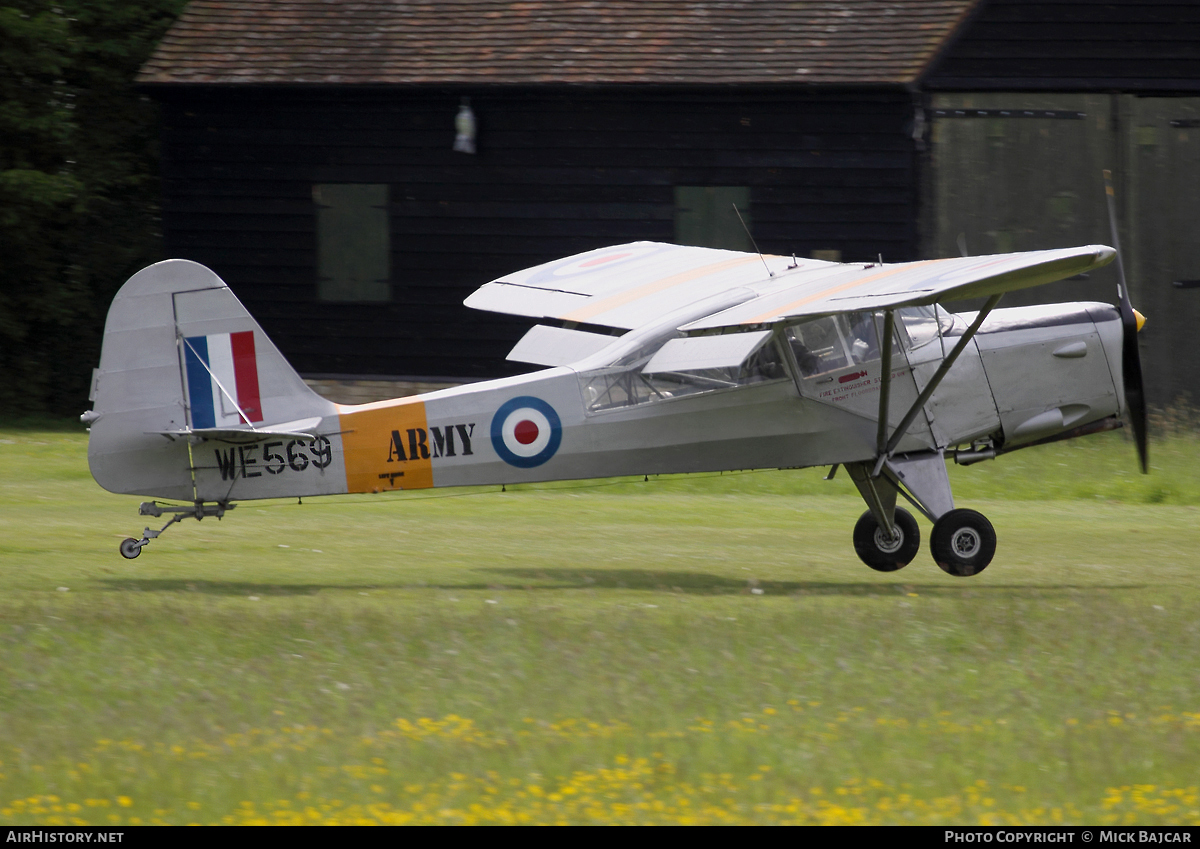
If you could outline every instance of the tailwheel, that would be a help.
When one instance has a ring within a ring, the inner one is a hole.
[[[940,568],[948,574],[961,577],[977,575],[989,565],[994,555],[996,546],[996,534],[989,520],[977,511],[966,509],[953,509],[942,516],[935,522],[930,539],[931,554]]]
[[[920,532],[916,521],[910,513],[902,508],[896,507],[893,522],[895,534],[890,537],[869,510],[862,515],[854,528],[853,537],[856,553],[865,564],[876,571],[891,572],[903,568],[916,556],[920,547]]]
[[[140,555],[142,548],[142,542],[133,538],[126,538],[120,545],[120,554],[127,559],[134,559]]]

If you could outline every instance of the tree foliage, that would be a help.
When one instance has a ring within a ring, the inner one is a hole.
[[[153,103],[133,86],[136,73],[185,3],[179,0],[0,0],[0,412],[9,416],[32,412],[77,413],[85,408],[91,369],[96,365],[107,306],[123,281],[139,268],[161,258],[156,110]]]

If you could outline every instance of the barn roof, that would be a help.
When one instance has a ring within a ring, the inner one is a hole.
[[[193,0],[164,38],[138,78],[145,84],[736,84],[903,84],[916,82],[979,0],[345,0]]]

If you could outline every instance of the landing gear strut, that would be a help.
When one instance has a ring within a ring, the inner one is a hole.
[[[220,520],[227,509],[232,509],[237,505],[226,503],[207,504],[198,501],[191,506],[164,506],[152,501],[139,504],[139,515],[145,516],[160,517],[165,513],[175,514],[162,528],[156,531],[146,526],[141,539],[127,538],[120,544],[119,549],[122,556],[127,559],[133,559],[139,556],[142,550],[151,540],[161,535],[167,528],[189,516],[201,520],[206,516],[214,516]]]

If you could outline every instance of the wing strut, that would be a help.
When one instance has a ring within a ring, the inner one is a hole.
[[[908,428],[940,384],[953,364],[1001,298],[1002,293],[991,296],[962,337],[935,372],[924,390],[920,393],[885,444],[883,438],[887,428],[887,402],[891,378],[890,359],[891,337],[882,352],[883,382],[881,389],[879,424],[879,452],[871,477],[878,477],[885,463],[906,433]],[[890,331],[893,319],[891,311],[887,311],[884,325]]]
[[[881,370],[882,380],[879,403],[878,427],[877,436],[877,452],[880,457],[887,455],[887,431],[890,393],[891,373],[891,358],[893,346],[894,324],[894,310],[886,310],[885,315],[883,332],[879,335],[881,355]],[[873,476],[878,476],[879,470],[877,465]]]

